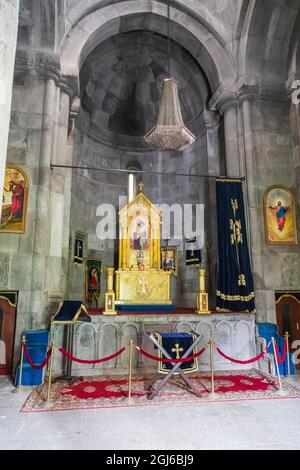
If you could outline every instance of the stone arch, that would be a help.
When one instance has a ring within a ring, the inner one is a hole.
[[[224,320],[220,320],[222,321],[217,322],[214,329],[213,337],[217,345],[223,352],[228,354],[232,354],[232,342],[233,330],[232,323],[229,323],[231,322]]]
[[[111,322],[102,323],[97,330],[97,358],[101,358],[109,356],[114,354],[118,349],[118,340],[119,330],[117,325]],[[112,368],[116,367],[117,357],[108,361],[95,365],[95,369],[101,369]]]
[[[240,320],[235,323],[233,328],[234,334],[233,343],[236,354],[236,358],[243,360],[247,360],[256,355],[256,351],[253,347],[255,344],[255,331],[252,323],[248,321],[244,320]],[[256,367],[256,364],[254,362],[253,367]]]
[[[74,331],[74,356],[84,360],[92,360],[96,359],[97,350],[96,337],[96,330],[93,324],[89,323],[79,323],[77,327],[77,324]],[[85,369],[89,369],[94,368],[94,365],[77,363],[78,362],[73,362],[72,366],[74,370]]]
[[[189,332],[193,330],[195,326],[194,323],[186,321],[180,321],[176,326],[176,330],[179,332]]]
[[[95,9],[82,11],[81,15],[73,16],[73,25],[61,44],[61,68],[63,73],[78,76],[81,65],[92,50],[105,39],[122,32],[143,28],[147,30],[162,33],[162,21],[166,22],[167,6],[160,1],[143,2],[139,0],[124,1],[111,5],[99,6]],[[174,2],[171,8],[171,37],[190,52],[203,68],[213,93],[221,83],[231,85],[235,80],[235,72],[234,59],[225,44],[226,39],[224,25],[202,6],[197,9],[197,14],[190,8],[184,7],[178,2]],[[91,0],[88,4],[92,9],[93,5]],[[134,18],[135,26],[131,23]]]
[[[287,78],[292,80],[300,78],[300,38],[299,34],[300,28],[300,8],[298,14],[297,19],[296,19],[292,36],[290,44],[289,65],[288,76]]]
[[[275,6],[259,0],[250,0],[247,12],[244,16],[243,27],[241,27],[241,36],[238,57],[238,68],[239,76],[243,77],[247,77],[249,84],[257,84],[261,86],[265,82],[274,83],[285,83],[288,67],[288,58],[291,38],[298,12],[299,7],[294,1],[294,6],[283,2],[278,2]]]
[[[129,339],[133,339],[134,346],[138,344],[138,335],[139,327],[137,323],[133,322],[127,322],[122,325],[120,330],[121,336],[121,340],[120,347],[126,347],[126,351],[122,354],[120,362],[127,368],[129,361],[129,348],[127,347]],[[133,347],[132,355],[132,359],[133,367],[136,368],[138,361],[138,355],[137,351],[135,347]]]

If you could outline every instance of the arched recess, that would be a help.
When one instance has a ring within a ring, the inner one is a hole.
[[[284,84],[287,75],[289,56],[290,42],[295,23],[299,10],[299,2],[295,0],[288,2],[277,1],[274,6],[274,2],[263,2],[260,0],[249,0],[247,12],[244,16],[243,26],[241,29],[241,37],[239,46],[238,63],[238,73],[239,77],[246,77],[249,84],[257,84],[261,86],[267,84]]]
[[[293,32],[290,43],[289,66],[288,74],[287,78],[290,82],[297,79],[300,80],[300,5],[299,10],[295,23]]]
[[[83,14],[74,24],[64,39],[61,46],[61,68],[63,74],[78,76],[81,65],[92,50],[104,40],[120,33],[140,29],[161,33],[166,27],[167,5],[157,1],[146,2],[139,0],[131,0],[129,1],[121,1],[112,5],[104,4],[88,13]],[[224,26],[215,18],[211,18],[212,15],[200,8],[197,15],[191,13],[188,9],[183,7],[179,8],[171,6],[171,37],[183,47],[188,50],[203,68],[204,72],[208,79],[213,94],[221,83],[229,86],[235,82],[236,70],[233,57],[226,46],[226,40],[220,35],[220,31],[224,31]]]

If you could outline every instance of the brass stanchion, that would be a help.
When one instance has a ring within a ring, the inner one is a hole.
[[[122,399],[123,402],[129,404],[133,404],[135,403],[135,399],[133,398],[131,394],[132,380],[132,356],[133,344],[133,340],[130,340],[128,345],[129,347],[129,369],[128,388],[128,396]]]
[[[218,397],[218,396],[215,392],[214,373],[214,343],[211,337],[209,341],[210,349],[210,359],[211,377],[211,392],[205,397],[213,399]]]
[[[53,370],[54,354],[54,341],[52,341],[51,344],[51,348],[50,363],[48,379],[47,395],[46,400],[43,404],[42,406],[46,407],[50,407],[51,406],[50,397],[51,393],[52,377]]]
[[[20,392],[22,388],[23,369],[24,355],[24,351],[25,341],[26,343],[25,335],[22,335],[21,342],[21,356],[20,361],[19,378],[17,388],[14,390],[12,391],[15,393]]]
[[[289,335],[287,331],[286,330],[285,337],[286,345],[287,361],[288,371],[288,375],[289,379],[291,377],[290,368],[290,363],[289,346]]]
[[[284,395],[287,393],[283,390],[282,386],[282,383],[279,368],[277,355],[276,348],[276,342],[274,337],[272,337],[272,342],[274,354],[276,369],[278,377],[279,389],[277,392],[279,395]]]

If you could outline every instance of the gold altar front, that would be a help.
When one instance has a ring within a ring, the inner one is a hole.
[[[120,271],[116,271],[116,304],[146,305],[172,304],[170,297],[170,277],[171,273],[167,271],[159,270],[131,271]]]

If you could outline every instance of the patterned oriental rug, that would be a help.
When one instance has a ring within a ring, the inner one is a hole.
[[[175,405],[192,404],[192,405],[214,402],[294,398],[300,398],[300,389],[289,383],[283,377],[282,381],[285,394],[280,396],[277,391],[277,381],[273,377],[254,369],[247,371],[217,371],[215,377],[215,391],[218,395],[212,399],[207,396],[210,391],[211,378],[208,372],[199,372],[189,375],[203,396],[203,398],[199,398],[187,390],[183,381],[177,376],[172,378],[156,397],[152,400],[147,400],[147,385],[153,374],[135,375],[132,379],[132,395],[135,400],[134,405],[125,404],[122,399],[127,396],[128,384],[128,375],[85,377],[82,381],[78,380],[72,384],[68,383],[58,382],[52,385],[50,406],[46,408],[43,406],[47,391],[47,383],[33,390],[22,407],[21,412],[75,410],[114,407],[132,406],[148,406],[170,404]]]

